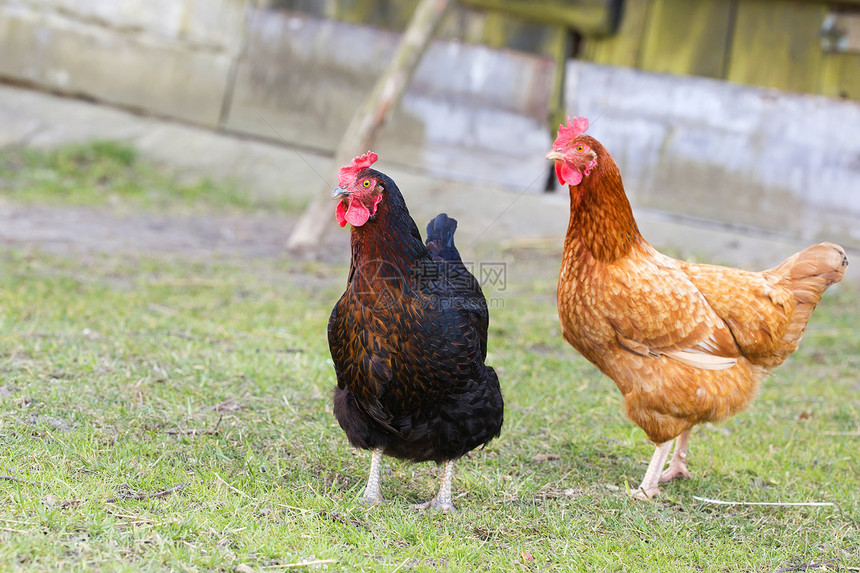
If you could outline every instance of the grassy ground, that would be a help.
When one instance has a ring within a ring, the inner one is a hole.
[[[653,450],[641,431],[623,418],[619,391],[560,339],[554,307],[555,259],[539,252],[499,253],[482,246],[482,258],[507,263],[507,288],[487,291],[499,307],[491,314],[490,359],[501,377],[507,408],[502,437],[459,462],[454,488],[459,514],[418,513],[408,506],[432,497],[438,481],[435,466],[385,460],[383,480],[384,507],[367,508],[358,502],[368,470],[369,453],[351,450],[331,413],[330,393],[334,380],[325,339],[325,321],[344,284],[347,269],[341,264],[262,258],[208,258],[140,253],[44,253],[38,246],[0,247],[0,545],[0,570],[177,570],[274,571],[291,569],[391,571],[580,570],[609,571],[860,571],[860,455],[860,296],[846,287],[828,295],[816,313],[799,352],[769,380],[752,408],[722,425],[697,428],[691,446],[692,481],[671,483],[653,503],[633,502],[624,492],[640,480]],[[173,200],[194,210],[201,200],[207,210],[251,208],[231,189],[218,188],[188,199],[177,185],[133,158],[122,168],[122,147],[104,143],[91,162],[73,162],[61,176],[47,155],[28,152],[3,160],[6,196],[17,202],[104,204],[104,193],[81,194],[81,201],[47,188],[59,181],[94,181],[115,198],[113,208],[159,209]],[[762,502],[831,502],[827,507],[720,506],[693,497]],[[146,177],[162,178],[148,198],[114,189],[115,181],[138,181]],[[105,161],[113,174],[98,184],[97,167]]]
[[[139,159],[135,150],[128,144],[110,141],[94,141],[87,143],[67,146],[53,150],[38,150],[27,148],[13,148],[0,151],[0,190],[3,196],[18,202],[42,204],[61,204],[73,206],[109,206],[118,212],[127,213],[142,209],[148,211],[181,213],[214,211],[223,212],[249,211],[259,209],[280,211],[295,210],[300,203],[286,196],[276,199],[255,197],[232,184],[197,178],[191,181],[182,181]]]

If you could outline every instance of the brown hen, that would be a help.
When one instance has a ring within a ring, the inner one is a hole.
[[[597,140],[584,134],[589,124],[585,118],[576,118],[561,127],[547,158],[555,161],[556,174],[570,189],[570,215],[558,288],[558,308],[564,339],[614,381],[624,396],[627,416],[658,446],[640,486],[632,493],[642,500],[659,494],[658,484],[679,477],[691,477],[686,466],[690,429],[698,423],[722,421],[746,407],[755,396],[761,379],[796,350],[812,312],[826,289],[843,278],[848,262],[843,248],[827,242],[807,248],[772,269],[760,272],[677,261],[658,252],[642,238],[625,194],[619,170],[611,155]],[[677,444],[668,469],[662,472],[675,437]]]

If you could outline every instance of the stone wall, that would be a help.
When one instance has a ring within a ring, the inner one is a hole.
[[[58,92],[82,96],[215,127],[221,120],[222,109],[237,59],[241,53],[248,0],[138,0],[134,1],[98,0],[0,0],[0,76]]]
[[[619,164],[633,203],[668,212],[813,240],[835,240],[860,248],[860,103],[733,84],[712,79],[665,75],[570,61],[566,86],[567,108],[593,119],[590,133],[601,140]]]
[[[376,149],[388,160],[456,178],[521,187],[546,170],[543,155],[550,137],[545,118],[552,76],[552,61],[513,52],[504,52],[457,42],[435,41],[422,59],[401,104],[382,133]],[[271,138],[281,138],[295,145],[334,151],[354,112],[372,88],[396,48],[400,36],[396,33],[281,12],[254,11],[248,21],[247,49],[238,66],[234,96],[225,128]]]
[[[394,32],[261,8],[249,0],[0,0],[0,79],[131,108],[229,132],[248,134],[276,144],[332,152],[354,111],[384,67],[400,36]],[[567,68],[566,104],[570,111],[592,119],[591,133],[600,138],[618,160],[633,204],[677,214],[815,240],[825,238],[860,247],[860,104],[731,84],[709,79],[658,74],[570,61]],[[543,157],[553,139],[545,121],[554,64],[545,58],[451,41],[436,41],[426,54],[403,101],[375,147],[386,160],[455,179],[502,186],[516,192],[542,192],[550,169]]]

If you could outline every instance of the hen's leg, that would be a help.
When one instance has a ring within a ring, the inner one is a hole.
[[[687,468],[686,464],[690,434],[691,430],[688,429],[679,435],[676,441],[674,452],[670,461],[669,466],[660,476],[659,483],[665,483],[677,478],[689,479],[692,477]]]
[[[383,452],[383,448],[375,448],[372,452],[370,471],[366,487],[363,494],[363,501],[368,505],[372,506],[384,502],[380,492],[381,476],[381,464]]]
[[[657,446],[656,450],[650,462],[647,470],[642,482],[636,490],[631,493],[634,498],[642,500],[648,500],[654,497],[660,493],[658,485],[660,475],[667,458],[672,445],[673,440],[669,440]]]
[[[454,460],[448,460],[445,464],[443,475],[438,493],[432,500],[421,504],[417,504],[412,506],[417,509],[425,509],[432,508],[446,513],[451,512],[456,513],[457,511],[453,504],[452,495],[452,484],[454,468]]]

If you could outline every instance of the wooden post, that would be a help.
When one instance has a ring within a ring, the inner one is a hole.
[[[449,0],[420,0],[411,21],[400,42],[391,61],[372,91],[353,117],[336,151],[330,172],[335,172],[340,167],[348,163],[356,156],[364,153],[371,148],[381,127],[399,103],[417,67],[449,4]],[[333,219],[333,209],[330,197],[331,189],[326,188],[306,209],[287,241],[287,249],[298,249],[315,246],[321,239],[327,227],[331,226]]]
[[[566,72],[567,60],[571,51],[571,36],[573,32],[565,27],[558,26],[555,31],[557,36],[554,44],[555,66],[553,82],[548,104],[547,117],[551,140],[555,139],[559,125],[565,123],[567,115],[565,96]],[[548,178],[544,188],[547,193],[555,190],[555,171],[551,166],[548,170]]]

